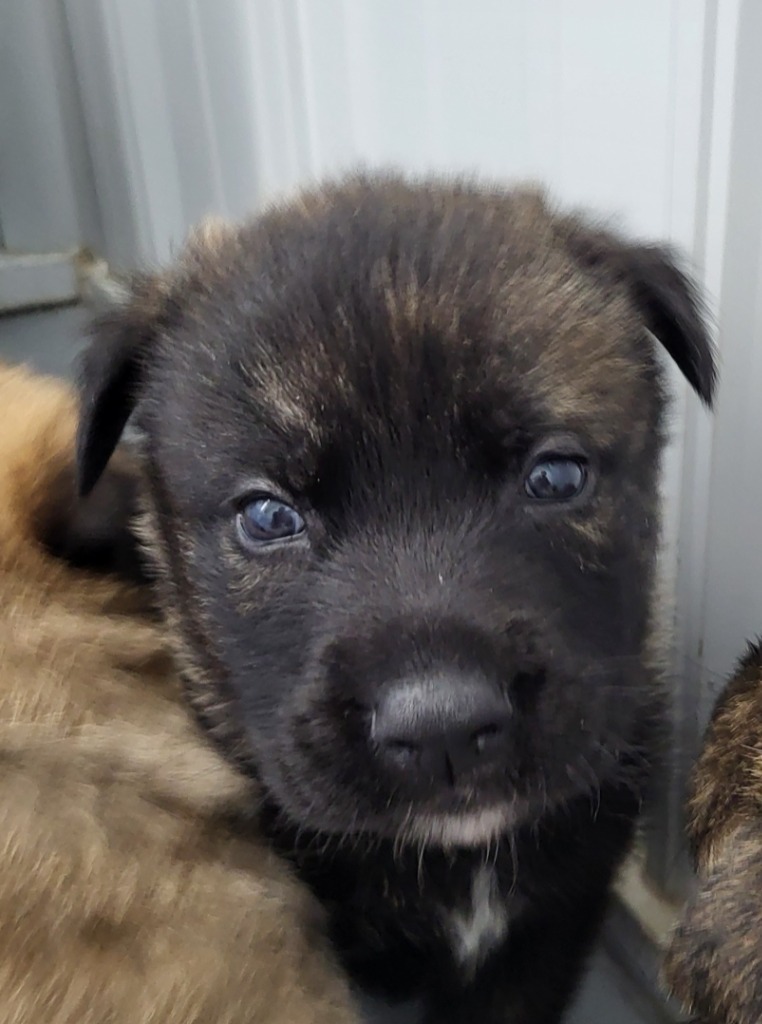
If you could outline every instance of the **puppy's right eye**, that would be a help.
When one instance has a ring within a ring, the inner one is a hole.
[[[581,494],[588,480],[587,468],[583,460],[564,456],[553,456],[544,458],[535,463],[525,480],[525,492],[532,498],[543,501],[567,501]]]
[[[237,519],[238,531],[242,541],[249,546],[260,546],[277,541],[287,541],[297,537],[305,532],[306,526],[304,519],[293,507],[274,497],[262,496],[246,504],[238,514]]]

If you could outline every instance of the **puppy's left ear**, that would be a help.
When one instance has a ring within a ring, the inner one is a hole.
[[[646,326],[664,347],[690,384],[707,406],[711,407],[716,389],[717,371],[714,347],[709,337],[708,314],[696,285],[680,268],[677,255],[665,247],[646,245],[630,245],[604,232],[586,232],[573,230],[570,237],[572,250],[583,265],[592,268],[615,283],[625,286],[643,317]]]
[[[100,478],[121,436],[125,426],[138,400],[144,376],[157,335],[170,324],[173,315],[168,286],[163,278],[146,276],[134,280],[129,298],[123,304],[101,316],[94,322],[91,332],[93,339],[83,358],[80,375],[80,416],[77,434],[77,485],[80,496],[88,495]]]

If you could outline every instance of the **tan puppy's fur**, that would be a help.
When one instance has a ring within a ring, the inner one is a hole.
[[[0,365],[0,491],[0,1020],[6,1024],[341,1024],[355,1019],[345,982],[327,952],[311,897],[289,876],[285,867],[247,829],[255,799],[248,783],[212,751],[184,710],[161,626],[152,620],[143,593],[111,578],[76,570],[51,556],[40,542],[41,533],[61,529],[61,517],[76,513],[71,462],[76,409],[64,386]]]
[[[702,1024],[758,1024],[762,1017],[762,649],[752,645],[732,677],[713,714],[694,776],[689,806],[689,832],[694,851],[698,875],[696,892],[684,909],[666,959],[665,974],[674,993]]]

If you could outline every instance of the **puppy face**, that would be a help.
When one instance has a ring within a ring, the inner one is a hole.
[[[86,368],[80,461],[84,489],[98,476],[136,398],[148,442],[150,535],[164,573],[166,606],[181,638],[192,701],[227,751],[252,767],[288,818],[302,827],[444,843],[477,843],[615,777],[637,744],[656,697],[644,663],[657,518],[655,483],[663,401],[651,329],[708,401],[713,383],[712,355],[688,284],[660,250],[631,248],[572,219],[557,217],[536,194],[356,179],[312,194],[245,227],[202,230],[168,276],[138,284],[132,305],[102,322]]]

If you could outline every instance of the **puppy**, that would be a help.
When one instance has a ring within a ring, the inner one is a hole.
[[[344,979],[325,948],[312,898],[257,837],[250,824],[256,800],[250,783],[226,764],[198,732],[183,703],[163,629],[152,614],[145,592],[98,572],[133,567],[137,555],[126,522],[134,494],[134,467],[118,457],[85,503],[77,500],[74,469],[76,402],[64,386],[17,369],[0,366],[0,495],[0,835],[0,1019],[6,1024],[330,1024],[354,1020]]]
[[[713,358],[693,289],[664,251],[629,244],[578,219],[556,214],[538,193],[387,177],[356,177],[310,192],[242,227],[205,226],[165,275],[137,281],[131,303],[101,320],[84,367],[78,463],[83,494],[98,480],[133,408],[147,440],[147,535],[160,575],[160,598],[177,637],[189,702],[229,763],[260,782],[268,799],[263,820],[277,849],[292,860],[328,908],[335,945],[358,980],[394,996],[420,994],[428,1022],[558,1022],[575,986],[605,905],[612,875],[629,845],[649,773],[663,703],[650,646],[664,396],[657,351],[660,342],[706,402],[714,390]]]
[[[758,644],[750,646],[715,709],[694,774],[691,797],[688,804],[689,832],[698,871],[697,890],[684,909],[666,958],[665,973],[673,992],[703,1024],[757,1024],[762,1018],[762,650]]]

